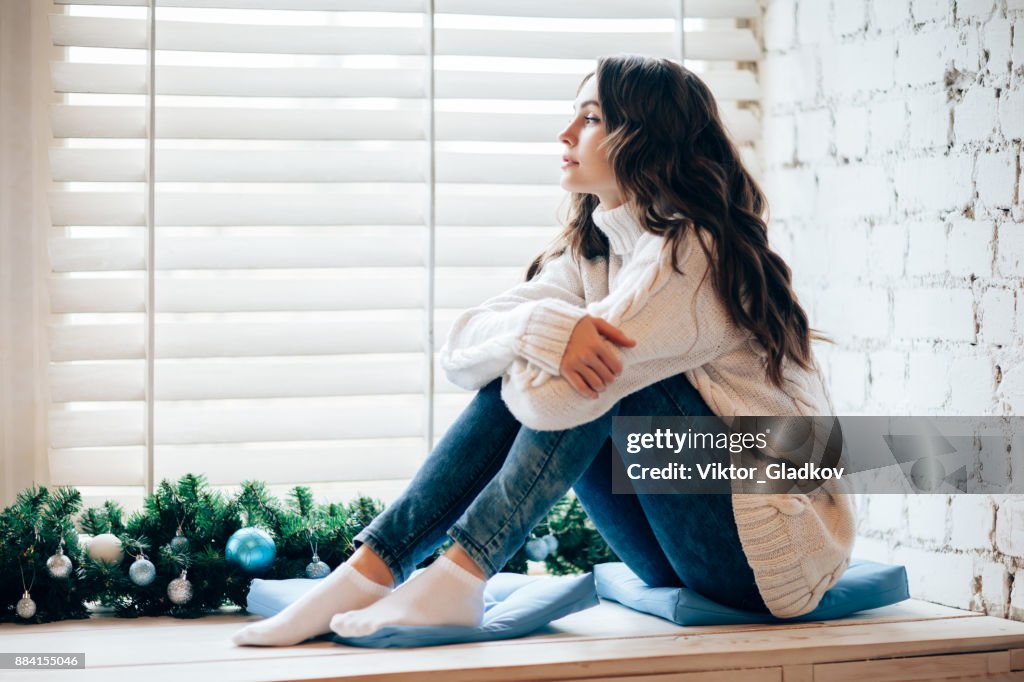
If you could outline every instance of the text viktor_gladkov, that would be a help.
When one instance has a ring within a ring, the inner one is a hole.
[[[762,475],[760,467],[740,467],[718,463],[698,464],[691,465],[679,463],[673,463],[660,467],[645,467],[636,463],[630,464],[627,469],[627,475],[634,480],[691,480],[696,477],[702,480],[751,480],[762,482],[761,475],[770,480],[811,480],[840,479],[845,471],[844,467],[822,467],[812,462],[796,466],[782,462],[783,463],[771,463],[764,467]]]

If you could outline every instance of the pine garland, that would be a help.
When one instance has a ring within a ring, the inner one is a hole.
[[[304,578],[313,543],[321,560],[333,570],[354,552],[352,538],[386,508],[380,500],[359,496],[348,504],[316,504],[311,488],[294,486],[283,503],[273,496],[262,481],[244,481],[234,498],[212,489],[202,475],[186,474],[176,484],[164,479],[139,510],[126,517],[123,508],[113,500],[83,511],[80,491],[64,486],[51,492],[44,486],[30,488],[19,493],[14,504],[0,512],[0,622],[38,623],[89,618],[91,603],[111,607],[117,617],[166,616],[195,619],[231,603],[244,609],[251,576],[226,560],[225,547],[232,533],[247,526],[259,526],[270,534],[277,548],[273,564],[256,578],[273,579]],[[618,560],[590,522],[574,494],[565,496],[532,532],[539,537],[551,533],[558,539],[558,549],[544,559],[549,572],[558,575],[590,571],[595,563]],[[124,557],[117,565],[94,561],[79,541],[79,530],[90,537],[110,532],[121,540]],[[167,586],[185,570],[193,586],[193,598],[186,604],[176,605],[167,597]],[[143,588],[128,578],[131,564],[142,555],[156,566],[156,580]],[[63,538],[63,552],[73,563],[72,575],[64,580],[49,576],[46,560],[56,552]],[[38,608],[28,621],[16,615],[15,605],[24,593],[22,578]],[[525,574],[528,565],[524,548],[520,548],[501,570]],[[178,552],[170,546],[180,524],[189,546]],[[451,545],[448,540],[418,566],[428,566]]]

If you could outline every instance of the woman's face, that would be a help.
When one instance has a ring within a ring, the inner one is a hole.
[[[570,124],[557,136],[563,147],[561,187],[570,192],[595,194],[606,209],[614,208],[622,203],[611,165],[605,152],[599,146],[606,136],[606,130],[600,106],[598,102],[597,79],[594,75],[583,85],[574,103],[574,111]]]

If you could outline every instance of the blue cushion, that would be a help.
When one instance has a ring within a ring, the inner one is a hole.
[[[370,635],[359,637],[341,637],[335,634],[328,635],[334,641],[349,645],[368,647],[414,647],[504,639],[527,635],[552,621],[599,604],[592,573],[575,576],[531,576],[513,573],[497,573],[485,585],[483,623],[478,627],[452,626],[387,626]],[[320,581],[311,579],[270,580],[253,579],[247,599],[247,611],[258,615],[272,616],[299,598]],[[426,569],[417,569],[411,577]]]
[[[823,596],[816,608],[807,614],[791,618],[778,618],[770,614],[747,611],[725,606],[707,598],[686,587],[649,587],[622,562],[603,563],[594,566],[597,593],[603,598],[616,601],[633,609],[661,617],[684,626],[814,621],[841,618],[861,610],[871,609],[895,603],[910,598],[905,567],[854,559],[840,578]]]

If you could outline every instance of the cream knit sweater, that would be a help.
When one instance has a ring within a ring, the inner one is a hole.
[[[644,229],[627,204],[608,211],[598,206],[592,219],[609,240],[610,257],[577,262],[568,251],[546,264],[539,276],[462,313],[453,323],[439,362],[452,383],[473,391],[502,376],[502,396],[511,412],[524,425],[535,430],[564,430],[597,419],[624,396],[683,372],[715,413],[728,423],[733,416],[835,415],[820,369],[809,372],[784,361],[784,389],[776,388],[765,376],[767,353],[751,332],[734,325],[709,276],[701,283],[710,262],[692,234],[680,245],[678,262],[682,275],[672,269],[668,241]],[[855,508],[846,481],[831,481],[809,494],[732,494],[733,510],[741,542],[763,599],[774,616],[786,618],[810,612],[848,566],[855,534]],[[560,374],[561,359],[575,324],[586,314],[603,318],[637,341],[633,348],[619,348],[624,371],[595,399],[583,398]]]

